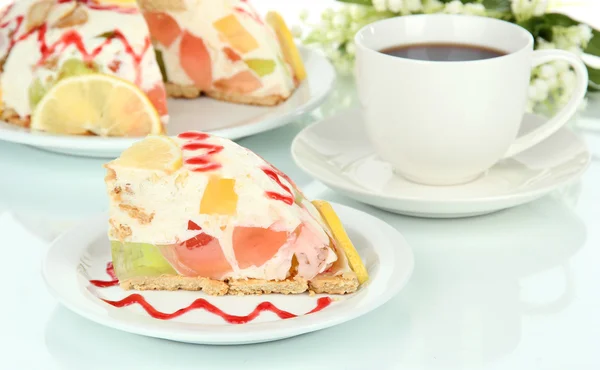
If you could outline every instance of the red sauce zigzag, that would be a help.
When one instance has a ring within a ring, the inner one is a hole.
[[[161,312],[149,303],[142,295],[135,293],[128,296],[120,300],[109,300],[101,298],[105,303],[118,308],[121,308],[136,304],[140,305],[151,317],[162,320],[169,320],[180,316],[194,310],[201,309],[220,317],[225,321],[232,324],[244,324],[250,322],[259,317],[261,313],[267,311],[275,314],[282,319],[287,319],[297,317],[298,315],[280,309],[270,302],[266,301],[257,305],[253,311],[246,315],[233,315],[226,313],[203,298],[197,299],[187,306],[170,313]],[[108,262],[106,269],[106,273],[112,278],[108,281],[98,280],[90,280],[89,282],[96,287],[105,288],[115,286],[119,284],[115,274],[112,262]],[[322,310],[330,305],[333,300],[329,297],[322,297],[317,300],[317,304],[315,308],[305,314],[315,313]]]

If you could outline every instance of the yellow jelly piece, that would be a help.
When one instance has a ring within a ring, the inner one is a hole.
[[[214,22],[213,25],[233,48],[241,53],[247,53],[258,48],[259,45],[255,38],[244,28],[235,15],[231,14]]]
[[[362,284],[368,280],[369,276],[360,256],[353,245],[344,228],[339,218],[332,207],[328,202],[320,200],[316,200],[312,202],[319,212],[324,220],[330,228],[336,241],[338,246],[343,250],[347,257],[350,268],[356,273],[359,283]]]
[[[234,189],[236,180],[217,177],[211,177],[205,189],[200,206],[200,214],[207,214],[235,215],[237,206],[238,196]]]

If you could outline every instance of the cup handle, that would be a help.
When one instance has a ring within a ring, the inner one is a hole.
[[[511,146],[503,158],[511,157],[536,145],[546,139],[561,128],[576,112],[580,103],[583,99],[586,93],[588,84],[588,74],[586,66],[578,56],[572,53],[560,50],[537,50],[533,52],[533,67],[549,62],[557,60],[563,60],[570,64],[574,70],[576,75],[576,86],[569,101],[555,116],[548,120],[545,124],[531,132],[519,137]]]

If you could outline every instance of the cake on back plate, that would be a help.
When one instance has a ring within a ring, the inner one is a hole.
[[[194,98],[203,93],[211,97],[232,102],[257,105],[275,105],[288,99],[306,75],[302,60],[283,18],[273,11],[264,20],[256,13],[248,0],[138,0],[150,29],[169,96],[177,97]]]
[[[0,119],[35,130],[61,134],[113,136],[144,136],[148,134],[164,132],[163,124],[167,121],[166,95],[160,71],[151,42],[148,28],[135,0],[13,0],[0,9]]]
[[[293,294],[311,291],[318,293],[342,294],[355,292],[368,278],[366,269],[344,230],[332,207],[325,201],[309,202],[287,176],[257,155],[231,141],[199,132],[186,132],[176,137],[150,136],[127,149],[119,158],[107,164],[106,185],[110,200],[109,238],[111,242],[114,269],[123,289],[202,290],[211,295],[279,293]]]

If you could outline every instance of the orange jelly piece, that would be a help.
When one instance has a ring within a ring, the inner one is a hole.
[[[213,23],[213,25],[233,48],[237,51],[243,54],[251,51],[257,49],[259,45],[255,38],[244,28],[235,15],[231,14],[220,19]]]
[[[181,30],[176,20],[169,15],[161,12],[146,12],[144,15],[147,24],[153,38],[163,45],[169,47],[177,38],[181,34]]]
[[[252,72],[248,71],[242,71],[230,77],[217,80],[214,83],[215,88],[219,90],[227,93],[238,94],[248,94],[261,88],[262,84],[258,77],[255,76]]]
[[[289,234],[285,231],[278,231],[257,227],[241,227],[239,226],[234,229],[232,238],[234,251],[239,267],[243,269],[253,266],[261,266],[273,257],[277,252],[287,241]]]
[[[197,37],[185,30],[182,35],[179,51],[180,61],[181,66],[188,76],[194,83],[197,88],[204,90],[210,90],[212,85],[212,65],[210,55],[206,46],[202,38]]]
[[[205,189],[204,194],[201,200],[200,209],[201,214],[235,215],[237,207],[238,197],[235,191],[235,179],[227,179],[219,177],[211,177]]]

